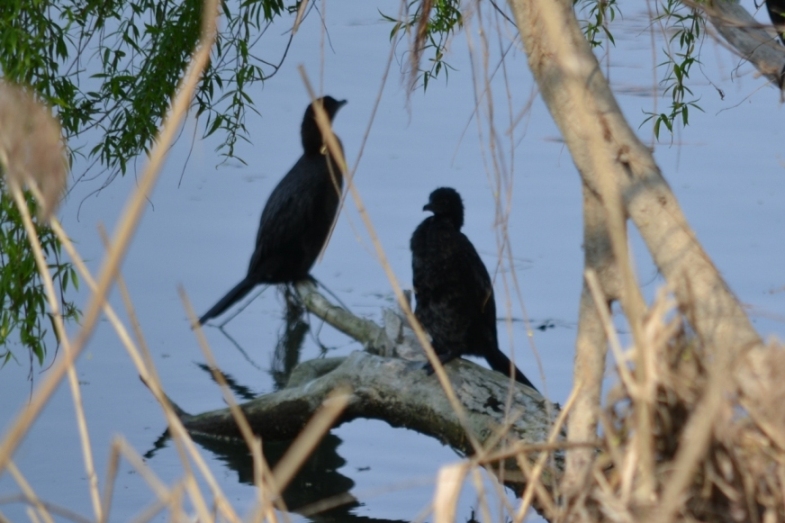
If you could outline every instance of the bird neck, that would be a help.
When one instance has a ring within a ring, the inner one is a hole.
[[[440,214],[436,216],[439,220],[450,224],[458,231],[460,231],[462,227],[463,223],[463,218],[462,214],[458,213],[451,213],[447,214]]]
[[[303,123],[301,130],[302,145],[306,155],[313,155],[322,154],[321,151],[324,145],[324,141],[321,133],[315,121],[308,121]]]

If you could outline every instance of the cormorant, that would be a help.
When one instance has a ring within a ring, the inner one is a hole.
[[[783,27],[785,27],[785,1],[781,0],[766,0],[765,2],[768,13],[778,35],[783,43],[785,43],[785,36],[783,33]]]
[[[458,192],[451,188],[439,188],[430,193],[429,202],[422,208],[433,213],[416,228],[411,239],[413,282],[416,299],[415,315],[432,339],[432,345],[443,365],[464,354],[484,357],[491,368],[508,376],[514,368],[515,380],[537,390],[526,377],[498,347],[495,303],[492,283],[488,272],[472,243],[460,230],[464,219],[463,203]],[[433,373],[433,367],[427,364],[428,374]]]
[[[323,247],[337,211],[343,183],[341,170],[329,153],[315,118],[314,108],[310,103],[305,112],[301,127],[303,154],[270,194],[262,213],[254,250],[246,276],[207,312],[199,320],[200,325],[221,314],[236,302],[245,296],[258,284],[292,283],[309,278],[309,271]],[[315,101],[321,104],[332,122],[337,112],[346,102],[326,96]]]

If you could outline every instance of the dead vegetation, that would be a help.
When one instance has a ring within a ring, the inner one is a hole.
[[[677,315],[665,322],[669,312],[667,296],[662,292],[645,325],[647,343],[643,349],[650,351],[655,367],[644,383],[636,382],[625,368],[619,372],[620,378],[608,393],[600,418],[602,445],[585,483],[578,491],[563,521],[676,521],[769,522],[785,520],[785,457],[783,444],[783,391],[771,386],[752,405],[731,373],[718,371],[711,353]],[[768,370],[767,382],[773,385],[785,379],[785,351],[779,343],[772,342],[755,350]],[[638,452],[640,438],[650,439],[654,465],[654,477],[642,477]],[[637,415],[643,401],[652,401],[653,422],[651,434],[640,433]],[[626,367],[635,356],[632,348],[617,367]],[[643,497],[641,485],[652,485],[650,497]]]
[[[492,447],[467,430],[465,446],[471,457],[440,469],[432,508],[436,522],[454,522],[457,493],[465,481],[475,481],[478,468],[510,458],[518,465],[519,504],[504,507],[514,522],[522,521],[532,505],[552,522],[705,521],[771,523],[785,519],[785,351],[777,342],[761,343],[735,299],[701,249],[648,152],[625,126],[610,92],[577,38],[563,38],[570,10],[531,1],[511,2],[544,97],[563,131],[586,187],[587,259],[586,285],[580,320],[588,336],[579,346],[597,366],[576,366],[575,388],[569,401],[538,441],[512,441],[504,429],[491,435]],[[116,282],[123,288],[117,271],[166,151],[186,109],[197,77],[209,58],[218,3],[205,0],[205,30],[198,50],[151,156],[149,166],[112,241],[103,270],[95,282],[55,219],[51,223],[94,293],[81,330],[0,441],[0,472],[7,470],[18,483],[35,519],[53,522],[53,513],[77,521],[85,520],[43,503],[12,462],[14,452],[61,380],[70,373],[101,312],[106,314],[163,410],[183,467],[183,477],[167,486],[121,437],[113,444],[110,470],[101,489],[92,464],[92,451],[85,431],[81,435],[94,512],[91,521],[107,521],[119,459],[124,458],[149,483],[155,502],[139,521],[147,521],[167,509],[171,520],[236,521],[242,520],[224,495],[183,424],[183,416],[167,400],[140,331],[126,328],[106,301],[107,289]],[[335,390],[316,406],[286,455],[272,471],[261,453],[261,441],[227,389],[223,387],[231,419],[252,453],[257,500],[249,521],[278,521],[284,507],[281,494],[311,451],[357,397],[345,389]],[[642,302],[625,253],[627,217],[640,228],[669,285],[650,306]],[[632,348],[622,348],[608,317],[610,301],[621,300],[634,334]],[[468,427],[463,398],[453,390],[454,381],[437,362],[437,374],[457,425]],[[602,384],[606,345],[612,349],[617,381],[602,402],[595,400]],[[389,278],[411,322],[411,313],[393,274]],[[423,331],[414,323],[415,330],[431,361],[435,361]],[[349,177],[349,190],[359,209],[363,208],[360,196]],[[560,440],[562,422],[570,415],[568,441]],[[481,493],[480,517],[487,521],[487,493]],[[79,413],[79,383],[70,380]],[[552,457],[558,452],[567,454],[566,466]],[[498,476],[508,483],[510,471],[499,471]],[[565,85],[550,85],[558,77]],[[591,132],[600,123],[604,132]]]

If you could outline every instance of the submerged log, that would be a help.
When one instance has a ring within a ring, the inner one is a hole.
[[[408,428],[432,436],[464,453],[470,454],[472,450],[460,422],[436,378],[426,376],[421,363],[377,356],[358,350],[347,357],[306,361],[298,367],[298,373],[319,376],[240,404],[253,430],[266,440],[284,440],[294,438],[333,390],[347,387],[351,396],[348,406],[339,420],[339,424],[359,418],[376,419],[388,422],[391,426]],[[540,442],[547,438],[549,427],[546,400],[532,389],[515,383],[511,392],[508,378],[467,361],[460,360],[449,368],[451,382],[461,403],[466,410],[472,434],[481,442],[490,441],[502,427],[513,440]],[[241,437],[228,407],[196,415],[181,414],[184,424],[191,433],[221,437]],[[511,401],[505,404],[510,391]]]
[[[403,319],[392,311],[385,311],[385,326],[381,327],[369,320],[355,317],[347,311],[332,304],[318,292],[310,282],[297,285],[297,291],[306,307],[317,316],[364,344],[367,350],[354,352],[347,357],[308,360],[296,367],[283,390],[263,395],[240,405],[252,429],[266,441],[288,440],[296,437],[332,391],[341,388],[351,394],[348,404],[335,426],[359,418],[383,420],[394,427],[404,427],[435,438],[465,455],[475,453],[468,434],[486,451],[502,451],[520,443],[541,443],[547,439],[560,408],[545,399],[535,390],[520,384],[503,375],[462,359],[450,363],[446,368],[451,384],[466,415],[464,425],[454,410],[436,377],[427,375],[423,369],[424,355]],[[189,432],[195,435],[219,438],[240,438],[238,428],[228,408],[191,415],[177,407],[178,414]],[[508,458],[504,468],[511,471],[519,469],[513,458]],[[549,471],[542,480],[549,484],[555,471]],[[561,457],[557,454],[555,474],[561,469]]]

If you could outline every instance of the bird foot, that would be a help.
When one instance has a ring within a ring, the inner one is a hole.
[[[458,356],[450,353],[451,354],[437,354],[438,357],[443,366],[445,366],[451,361],[459,357]],[[428,376],[434,374],[435,370],[430,362],[426,361],[423,365],[422,369],[423,368]]]

